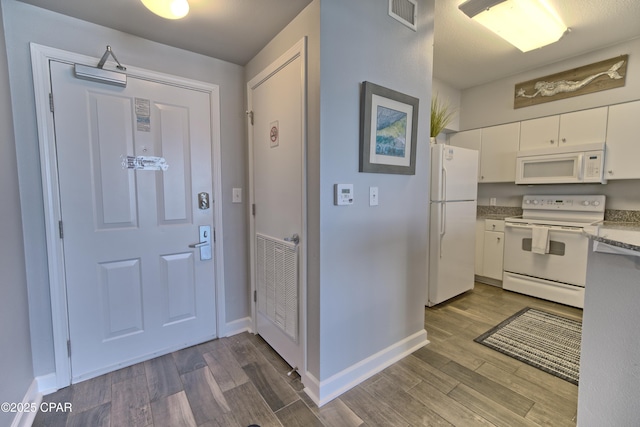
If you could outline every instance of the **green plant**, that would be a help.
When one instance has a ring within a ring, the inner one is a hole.
[[[444,102],[441,102],[437,93],[432,97],[431,104],[430,131],[430,137],[435,137],[442,132],[442,131],[451,121],[455,113],[455,110],[451,108],[449,104]]]

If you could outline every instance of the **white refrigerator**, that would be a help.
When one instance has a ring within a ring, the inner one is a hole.
[[[427,306],[433,306],[472,289],[474,285],[475,231],[477,195],[478,151],[441,144],[431,144],[430,223],[430,237]]]

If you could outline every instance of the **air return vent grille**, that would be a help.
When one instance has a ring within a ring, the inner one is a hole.
[[[415,31],[417,30],[416,22],[417,12],[417,0],[389,0],[389,15],[403,24]]]
[[[297,248],[295,244],[261,234],[256,233],[256,275],[257,309],[295,342],[298,340],[298,259]]]

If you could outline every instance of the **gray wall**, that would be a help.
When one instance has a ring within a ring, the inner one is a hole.
[[[307,369],[319,378],[319,349],[320,345],[319,326],[320,311],[319,304],[319,279],[320,223],[319,217],[320,181],[320,27],[320,0],[315,0],[307,7],[280,33],[245,66],[246,81],[249,81],[302,38],[307,36],[307,150],[308,154],[307,171],[307,220],[308,224],[307,241],[308,270],[307,339]]]
[[[11,104],[4,32],[0,29],[0,219],[0,350],[0,402],[21,402],[34,377],[32,365],[29,325],[24,250],[21,230],[22,226],[18,186],[15,143],[12,120]],[[0,425],[10,425],[15,414],[0,411]],[[2,25],[2,11],[0,7],[0,28]]]
[[[388,0],[362,0],[340,1],[321,1],[321,27],[320,196],[320,263],[319,280],[320,334],[320,380],[323,380],[424,329],[424,308],[427,280],[428,216],[429,116],[431,93],[434,0],[419,1],[418,31],[415,32],[388,16]],[[359,147],[360,85],[365,80],[418,98],[420,103],[417,142],[416,175],[358,173]],[[354,205],[345,207],[333,206],[333,186],[337,183],[354,183]],[[369,186],[379,187],[379,206],[369,207]]]
[[[640,397],[640,334],[637,327],[640,322],[640,311],[637,306],[640,299],[640,257],[634,256],[605,254],[590,251],[588,262],[580,367],[580,383],[578,399],[578,426],[583,427],[616,426],[636,426],[640,417],[640,408],[638,404]]]
[[[152,42],[117,31],[34,7],[14,0],[2,0],[12,93],[18,169],[26,257],[34,367],[36,376],[54,372],[53,344],[43,206],[31,65],[28,42],[31,42],[92,56],[101,56],[107,44],[111,45],[122,64],[140,67],[220,85],[222,172],[226,299],[225,303],[227,322],[250,316],[248,291],[245,204],[231,204],[232,187],[246,187],[245,118],[242,99],[244,91],[243,67],[201,55]]]
[[[419,32],[413,32],[387,15],[387,0],[315,0],[246,66],[246,80],[249,80],[306,34],[308,42],[308,291],[307,366],[310,373],[322,381],[423,329],[424,302],[426,294],[428,231],[428,121],[431,92],[433,24],[433,0],[419,2]],[[360,84],[369,81],[420,98],[420,108],[416,176],[358,173],[359,147]],[[334,183],[354,183],[355,204],[347,207],[333,206],[333,187]],[[368,207],[369,186],[379,186],[379,207]]]

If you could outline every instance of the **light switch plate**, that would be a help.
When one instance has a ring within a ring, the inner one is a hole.
[[[372,206],[377,206],[378,204],[378,187],[370,187],[370,194],[369,205]]]
[[[232,203],[242,203],[242,188],[233,188],[232,197]]]

